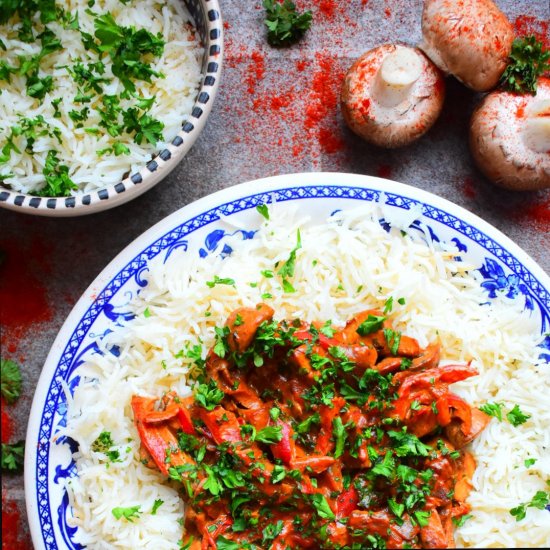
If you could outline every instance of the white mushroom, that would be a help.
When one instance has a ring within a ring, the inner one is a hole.
[[[354,132],[369,142],[382,147],[393,148],[407,145],[420,137],[434,124],[442,109],[445,88],[443,76],[434,64],[418,49],[394,44],[386,44],[370,50],[357,59],[347,73],[343,84],[341,100],[342,111],[347,124]]]
[[[491,0],[425,0],[422,17],[422,25],[423,41],[420,47],[437,66],[446,73],[452,74],[465,85],[477,91],[487,91],[493,89],[497,84],[507,65],[514,38],[513,27],[506,17]]]
[[[503,91],[495,91],[486,96],[473,114],[470,131],[470,148],[475,161],[479,168],[491,181],[503,187],[514,190],[533,190],[550,188],[550,79],[541,77],[538,81],[536,95],[520,95]]]

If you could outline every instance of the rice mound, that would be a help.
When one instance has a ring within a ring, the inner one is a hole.
[[[155,35],[160,33],[165,43],[163,55],[151,61],[151,68],[164,77],[152,77],[152,82],[135,80],[136,94],[142,98],[157,98],[147,114],[164,124],[163,139],[154,146],[145,139],[139,144],[126,132],[114,137],[98,125],[102,117],[93,109],[102,107],[101,98],[105,95],[119,95],[125,90],[121,80],[112,74],[112,61],[108,55],[101,57],[106,72],[101,76],[113,80],[104,86],[103,93],[94,96],[89,103],[74,103],[80,88],[67,70],[80,60],[85,66],[100,61],[99,53],[85,49],[80,30],[94,36],[94,18],[88,13],[91,3],[87,0],[63,0],[55,3],[72,15],[78,14],[78,29],[65,28],[59,21],[48,22],[47,26],[61,41],[63,48],[44,57],[40,64],[40,77],[53,76],[54,87],[42,101],[27,95],[25,75],[10,74],[8,81],[3,80],[0,98],[0,149],[7,141],[11,127],[21,125],[22,118],[33,119],[42,115],[50,129],[58,131],[59,141],[50,130],[50,135],[42,135],[44,127],[40,127],[31,152],[25,150],[27,141],[23,135],[13,140],[20,152],[12,150],[8,161],[0,165],[0,176],[9,174],[0,184],[19,192],[34,194],[43,188],[45,179],[42,172],[46,164],[48,151],[57,151],[60,164],[69,167],[68,175],[79,188],[70,194],[86,193],[119,182],[124,175],[139,171],[159,151],[165,148],[181,130],[182,122],[191,112],[201,77],[201,62],[203,49],[190,14],[181,0],[96,0],[91,8],[98,14],[110,13],[120,26],[146,30]],[[19,23],[0,25],[0,37],[6,47],[1,59],[8,65],[18,67],[18,57],[37,55],[41,49],[40,41],[25,43],[18,38]],[[70,112],[87,106],[89,110],[88,118],[80,125],[69,116]],[[98,153],[113,147],[117,142],[128,147],[130,154]],[[33,19],[36,34],[45,29],[38,12]],[[135,98],[121,99],[120,106],[125,109],[136,105]],[[102,132],[98,135],[90,133],[90,129],[98,129]]]
[[[489,303],[473,266],[461,261],[454,245],[433,242],[416,230],[404,234],[396,227],[388,233],[379,225],[380,208],[370,204],[331,216],[324,224],[313,225],[286,205],[274,205],[253,239],[244,240],[238,232],[226,242],[234,251],[224,259],[215,253],[205,258],[175,250],[165,264],[157,257],[150,265],[147,285],[130,305],[136,317],[98,343],[105,350],[119,345],[119,355],[97,354],[78,371],[83,380],[69,399],[67,426],[63,433],[77,440],[80,446],[75,458],[79,475],[67,484],[79,542],[92,549],[178,549],[184,508],[176,487],[139,461],[139,438],[133,424],[130,402],[132,394],[159,396],[172,389],[184,396],[190,392],[192,361],[180,352],[201,343],[204,356],[214,341],[214,326],[223,324],[232,309],[265,301],[274,308],[277,319],[331,320],[334,325],[342,325],[357,312],[368,308],[383,307],[388,297],[405,298],[405,306],[395,306],[391,317],[396,328],[419,340],[422,346],[438,341],[441,345],[443,362],[471,361],[480,374],[452,387],[473,406],[489,401],[503,402],[506,411],[518,404],[531,418],[519,427],[494,419],[470,448],[478,464],[469,501],[473,517],[455,532],[458,547],[550,547],[550,525],[548,511],[529,508],[525,519],[518,523],[508,510],[531,499],[535,492],[543,489],[550,474],[549,439],[550,410],[547,405],[550,386],[549,366],[537,363],[537,321],[523,311],[523,302],[500,296]],[[277,262],[284,262],[296,245],[298,228],[303,246],[297,250],[293,293],[283,292],[280,277],[265,278],[260,271],[276,269]],[[106,465],[105,456],[90,449],[100,432],[108,430],[120,450],[121,461]],[[131,522],[114,519],[112,508],[139,506],[141,514]],[[206,285],[215,276],[234,279],[235,284]],[[164,501],[154,516],[150,513],[156,499]],[[536,463],[527,469],[525,459],[536,458]]]

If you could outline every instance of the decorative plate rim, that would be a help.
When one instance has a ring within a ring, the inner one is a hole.
[[[27,430],[25,461],[25,495],[30,529],[36,548],[45,548],[39,512],[39,492],[45,494],[50,517],[48,462],[54,415],[60,394],[58,377],[70,374],[73,355],[62,369],[64,357],[80,349],[80,341],[74,342],[72,338],[86,319],[89,324],[84,336],[113,294],[111,287],[117,282],[121,287],[131,275],[121,282],[120,275],[150,250],[155,250],[149,260],[164,250],[161,240],[181,228],[189,226],[188,234],[219,220],[224,211],[232,214],[252,209],[256,205],[269,202],[273,193],[287,193],[287,197],[279,195],[278,202],[311,199],[351,199],[371,201],[383,194],[388,198],[388,204],[401,208],[416,204],[423,205],[422,217],[445,224],[453,230],[463,234],[487,251],[489,255],[496,257],[514,273],[521,267],[524,272],[522,278],[546,311],[550,312],[550,278],[528,254],[499,230],[464,208],[429,192],[401,183],[371,176],[334,172],[314,172],[281,175],[251,181],[230,187],[204,197],[174,212],[143,233],[117,255],[102,271],[82,295],[60,329],[46,360],[36,388]],[[41,465],[46,474],[39,475],[39,453],[45,456],[46,465]],[[53,394],[55,398],[55,406],[47,405],[48,397]],[[462,232],[452,223],[462,224],[467,231]],[[92,319],[90,312],[94,305],[99,308]],[[43,427],[47,414],[51,420],[49,426]],[[446,216],[446,221],[438,220],[437,215]],[[57,548],[56,539],[48,548]],[[485,237],[485,244],[478,239]]]
[[[183,119],[181,129],[175,137],[137,172],[130,174],[123,180],[89,192],[67,197],[39,197],[0,186],[0,208],[33,215],[56,217],[76,217],[110,209],[129,201],[152,188],[168,175],[180,162],[190,150],[200,135],[212,110],[219,87],[222,73],[224,49],[223,38],[224,34],[222,17],[218,0],[197,0],[204,12],[206,42],[204,46],[206,56],[200,61],[207,70],[202,74],[198,91],[190,113]]]

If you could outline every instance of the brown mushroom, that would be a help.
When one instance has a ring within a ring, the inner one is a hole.
[[[550,188],[550,78],[538,78],[536,95],[520,95],[503,91],[495,91],[485,97],[472,116],[470,131],[470,147],[474,160],[481,171],[497,185],[513,190],[533,190]]]
[[[418,49],[394,44],[385,44],[368,51],[357,60],[348,71],[344,80],[341,100],[343,116],[347,124],[354,132],[367,141],[381,147],[394,148],[406,145],[421,137],[434,123],[440,114],[443,105],[445,88],[443,76],[434,64]]]
[[[425,0],[422,17],[422,25],[423,41],[420,47],[443,72],[452,74],[466,86],[477,91],[488,91],[496,86],[507,65],[514,38],[513,26],[492,0]]]

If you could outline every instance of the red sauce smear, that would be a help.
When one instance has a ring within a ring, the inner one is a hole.
[[[33,546],[29,535],[22,530],[23,523],[21,518],[19,509],[16,502],[7,499],[3,493],[2,498],[2,550],[33,550]]]
[[[21,242],[0,242],[0,249],[3,255],[3,260],[0,264],[0,323],[2,330],[0,341],[3,347],[12,353],[17,349],[20,339],[27,334],[33,325],[51,320],[53,315],[47,299],[45,280],[51,270],[48,258],[48,250],[41,241],[35,238],[30,244],[26,245]]]

